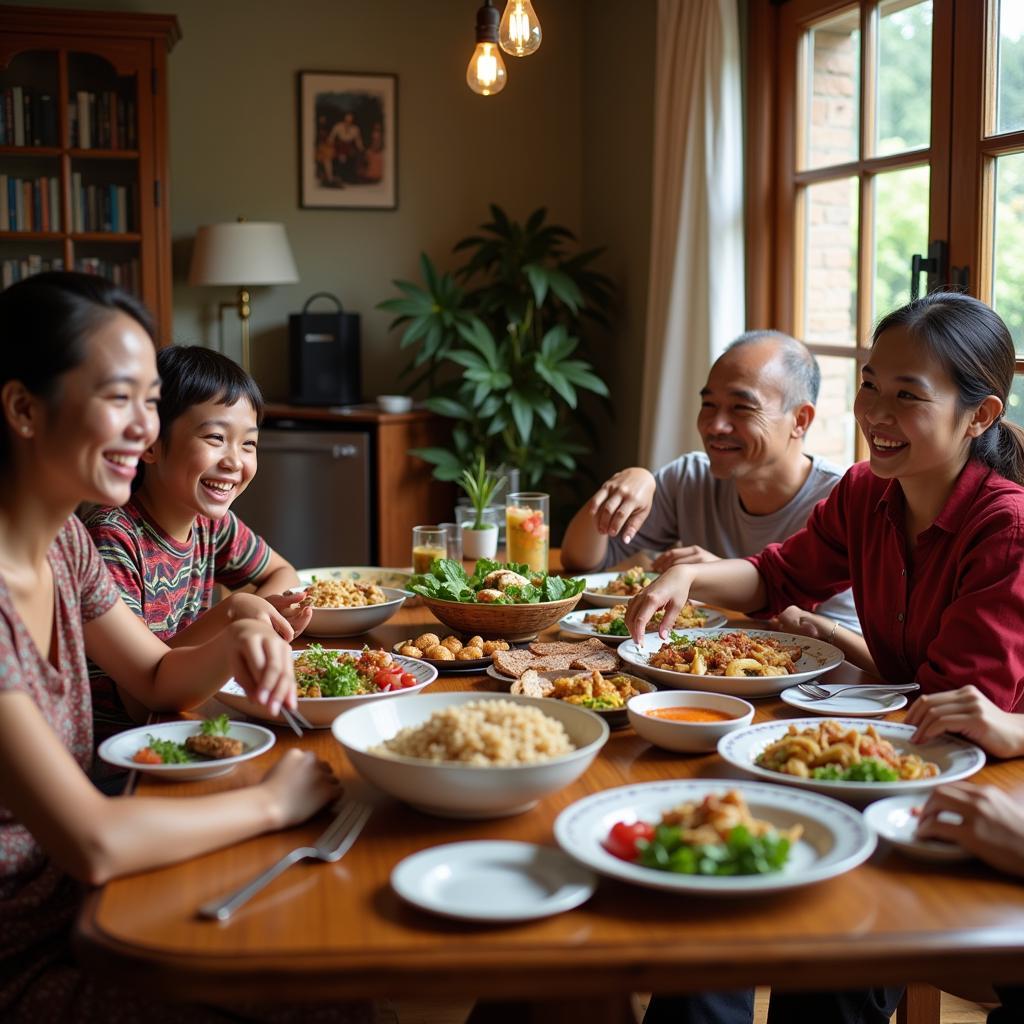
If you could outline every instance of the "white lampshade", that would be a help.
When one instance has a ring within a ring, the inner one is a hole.
[[[189,280],[190,285],[217,285],[250,286],[293,283],[299,280],[297,269],[283,225],[279,223],[241,221],[202,226],[198,229],[190,267]]]

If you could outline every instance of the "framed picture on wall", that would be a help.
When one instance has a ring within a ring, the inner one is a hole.
[[[393,74],[302,71],[298,75],[300,168],[300,206],[304,208],[369,209],[397,209],[397,76]]]

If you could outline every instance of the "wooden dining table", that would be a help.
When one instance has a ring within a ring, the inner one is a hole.
[[[353,849],[335,865],[309,861],[293,866],[226,923],[199,919],[196,907],[243,884],[292,848],[312,842],[325,827],[326,813],[302,826],[266,835],[171,866],[119,879],[91,892],[77,921],[76,944],[81,959],[92,969],[170,1000],[322,1001],[443,996],[527,1000],[533,1019],[570,1020],[585,1012],[591,1021],[624,1020],[624,998],[636,991],[674,993],[762,984],[800,991],[911,982],[948,988],[989,983],[1024,983],[1024,883],[979,863],[927,863],[911,859],[882,842],[868,862],[837,878],[776,894],[722,899],[662,892],[604,878],[586,904],[558,916],[517,924],[466,923],[429,914],[404,903],[389,886],[389,875],[401,859],[428,847],[465,840],[504,839],[554,846],[552,822],[573,801],[612,787],[652,780],[743,777],[714,753],[683,756],[652,747],[630,728],[616,730],[584,776],[523,814],[483,821],[432,817],[393,800],[361,781],[329,730],[308,731],[300,739],[281,726],[272,750],[218,778],[179,785],[143,777],[134,780],[134,793],[184,799],[253,784],[288,748],[301,747],[330,763],[350,793],[374,802],[374,814]],[[438,625],[426,608],[415,604],[365,636],[325,644],[339,647],[390,646]],[[990,761],[973,781],[1024,791],[1024,761]],[[439,677],[426,691],[499,691],[507,686],[482,673]],[[774,697],[755,700],[756,722],[801,717]],[[827,677],[830,682],[862,680],[862,672],[845,663]],[[916,1019],[937,1019],[930,1008]],[[541,635],[554,639],[557,626]]]

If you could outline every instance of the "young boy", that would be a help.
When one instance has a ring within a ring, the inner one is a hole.
[[[301,596],[284,596],[282,591],[300,586],[295,569],[231,513],[230,506],[256,473],[258,430],[264,402],[257,384],[241,367],[223,355],[205,348],[172,346],[159,351],[157,362],[161,383],[159,439],[143,455],[131,500],[122,507],[94,508],[83,519],[126,602],[168,646],[196,645],[210,639],[236,618],[261,618],[269,622],[289,641],[307,626],[312,610],[300,606]],[[132,725],[145,709],[123,702],[113,683],[96,670],[92,680],[96,741]],[[253,583],[256,593],[232,593],[214,606],[211,602],[215,583],[234,590]]]

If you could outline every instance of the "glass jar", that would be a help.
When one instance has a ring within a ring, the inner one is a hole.
[[[509,495],[506,507],[506,557],[509,562],[525,563],[534,571],[547,571],[549,551],[549,494],[536,492],[514,492]]]
[[[447,530],[442,526],[414,526],[412,532],[412,561],[414,573],[428,573],[434,559],[443,559],[447,557]]]

